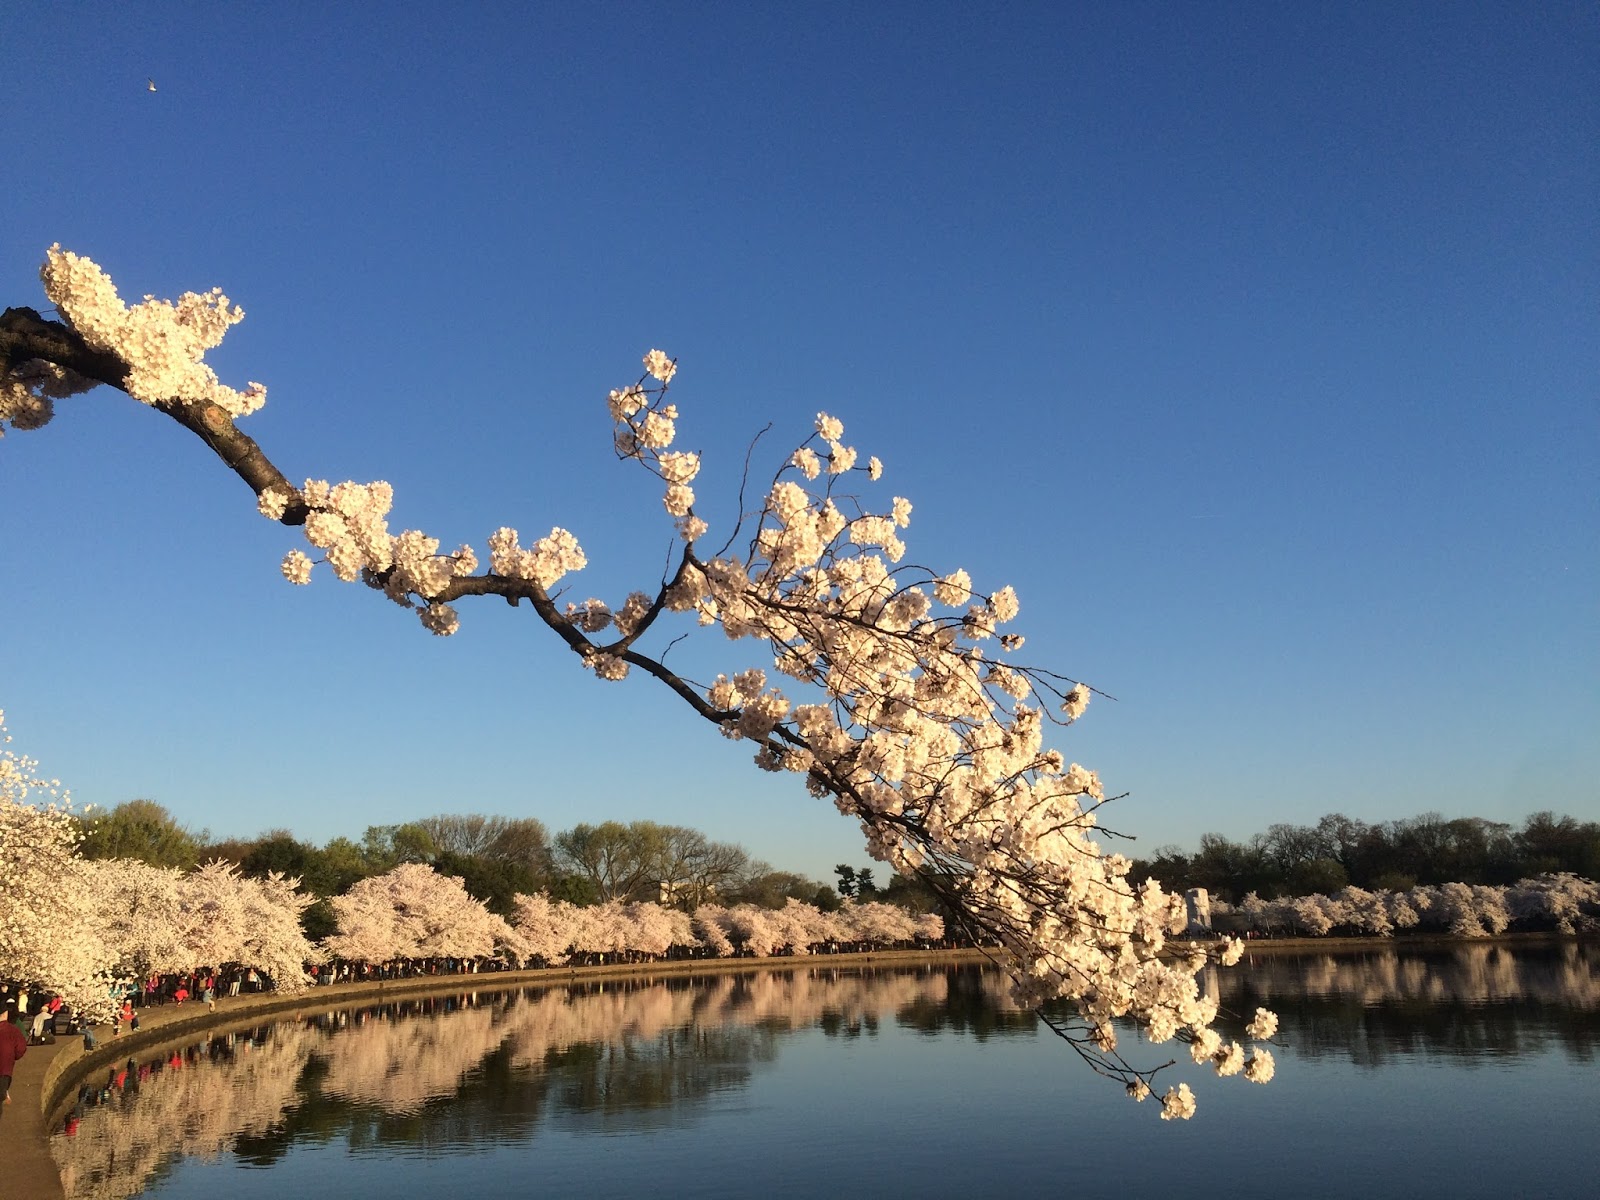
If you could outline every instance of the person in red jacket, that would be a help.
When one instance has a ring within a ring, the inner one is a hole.
[[[27,1039],[15,1022],[16,1010],[7,1010],[4,1021],[0,1023],[0,1093],[5,1104],[11,1103],[9,1092],[15,1061],[24,1056],[27,1050]]]

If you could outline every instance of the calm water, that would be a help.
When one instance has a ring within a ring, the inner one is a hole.
[[[1425,954],[1385,952],[1260,957],[1216,978],[1224,1009],[1249,1014],[1260,1003],[1281,1013],[1277,1080],[1263,1087],[1186,1065],[1162,1076],[1189,1080],[1200,1098],[1193,1122],[1160,1122],[1156,1104],[1133,1105],[1115,1085],[1094,1077],[1029,1014],[1011,1010],[994,973],[971,966],[852,972],[811,964],[784,971],[471,995],[331,1013],[203,1042],[140,1064],[54,1143],[70,1198],[193,1198],[475,1196],[1058,1196],[1162,1195],[1153,1188],[1230,1197],[1593,1197],[1600,1142],[1594,1059],[1600,1036],[1600,948],[1571,945],[1519,948],[1472,946]],[[1172,1048],[1135,1045],[1129,1057],[1151,1062]]]

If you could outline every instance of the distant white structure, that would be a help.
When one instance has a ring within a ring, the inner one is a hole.
[[[1208,891],[1203,888],[1191,888],[1185,892],[1185,901],[1187,913],[1187,923],[1186,932],[1190,934],[1210,934],[1212,930],[1211,910]]]

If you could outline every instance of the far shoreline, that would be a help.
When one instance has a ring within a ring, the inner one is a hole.
[[[1578,933],[1567,934],[1551,931],[1534,931],[1475,936],[1462,936],[1439,933],[1408,934],[1395,936],[1299,936],[1243,938],[1245,957],[1260,952],[1300,952],[1335,949],[1350,950],[1393,948],[1461,947],[1468,946],[1515,944],[1524,945],[1582,943],[1597,940],[1595,934]],[[1214,938],[1174,939],[1170,944],[1207,945]],[[1236,934],[1218,933],[1217,938],[1241,936]]]

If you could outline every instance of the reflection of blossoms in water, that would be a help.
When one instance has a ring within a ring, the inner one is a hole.
[[[306,1062],[322,1038],[312,1026],[286,1022],[272,1027],[256,1039],[247,1034],[221,1036],[184,1052],[136,1058],[134,1067],[91,1076],[85,1088],[104,1084],[109,1095],[76,1123],[74,1135],[53,1137],[51,1146],[68,1200],[119,1200],[139,1194],[156,1174],[179,1157],[214,1158],[231,1150],[241,1136],[263,1135],[300,1102],[297,1085]]]
[[[635,1046],[658,1041],[673,1031],[689,1028],[755,1028],[792,1031],[836,1020],[848,1026],[891,1014],[917,1001],[942,1003],[947,988],[943,971],[923,973],[886,972],[870,974],[820,970],[708,976],[691,987],[673,983],[601,985],[602,990],[583,995],[575,990],[541,992],[524,997],[505,1018],[515,1064],[537,1070],[549,1054],[583,1043],[613,1042]]]
[[[335,1032],[325,1048],[328,1058],[327,1072],[320,1081],[321,1094],[378,1107],[391,1114],[414,1114],[428,1101],[454,1095],[463,1075],[474,1067],[504,1039],[503,1006],[488,1003],[461,1007],[436,1021],[386,1014],[360,1012],[335,1022]]]
[[[1504,1002],[1526,1000],[1584,1010],[1600,1009],[1600,960],[1580,943],[1568,942],[1549,947],[1549,953],[1534,954],[1508,945],[1459,945],[1426,953],[1382,949],[1356,952],[1308,954],[1266,954],[1253,956],[1248,974],[1232,979],[1223,975],[1224,1008],[1237,1007],[1226,998],[1244,987],[1271,996],[1340,996],[1368,1005],[1399,1001],[1435,1004]]]
[[[1277,1038],[1303,1058],[1333,1055],[1374,1066],[1395,1055],[1483,1056],[1525,1054],[1556,1042],[1581,1061],[1592,1059],[1600,1043],[1600,953],[1582,942],[1547,944],[1463,944],[1419,950],[1382,949],[1309,954],[1273,952],[1253,955],[1244,972],[1221,976],[1221,1010],[1248,1015],[1259,1002],[1277,1012],[1282,1022]]]
[[[404,1148],[417,1141],[475,1147],[534,1138],[553,1119],[584,1132],[699,1119],[705,1097],[748,1086],[753,1070],[775,1058],[783,1034],[811,1029],[850,1038],[893,1026],[913,1034],[1033,1036],[1039,1027],[1034,1013],[1011,1005],[1003,976],[976,966],[861,971],[809,963],[804,968],[599,981],[519,992],[459,994],[342,1010],[272,1026],[257,1043],[161,1072],[85,1115],[76,1138],[54,1142],[70,1200],[116,1200],[135,1195],[177,1157],[256,1153],[240,1139],[265,1137],[285,1149],[296,1136],[349,1137],[353,1149]],[[1489,1050],[1536,1048],[1552,1026],[1562,1038],[1595,1037],[1600,1001],[1600,956],[1589,946],[1566,944],[1524,948],[1475,944],[1428,952],[1254,954],[1245,970],[1206,977],[1224,1012],[1236,1013],[1234,1038],[1262,1004],[1282,1015],[1276,1040],[1300,1058],[1332,1053],[1373,1060],[1385,1051],[1451,1053],[1450,1037],[1464,1037]],[[1207,1059],[1219,1074],[1265,1079],[1276,1069],[1273,1055],[1221,1037]],[[1182,1116],[1185,1092],[1164,1082],[1156,1096]]]
[[[864,972],[817,969],[657,980],[633,979],[560,988],[428,998],[339,1011],[271,1026],[256,1039],[228,1035],[146,1063],[143,1079],[137,1069],[106,1100],[83,1113],[71,1136],[57,1136],[51,1143],[69,1200],[119,1200],[136,1195],[176,1159],[240,1153],[240,1141],[281,1130],[310,1099],[401,1118],[451,1109],[471,1074],[499,1051],[524,1087],[538,1093],[559,1070],[565,1106],[576,1111],[589,1106],[587,1078],[603,1073],[605,1086],[594,1089],[609,1108],[679,1103],[716,1087],[742,1085],[752,1062],[771,1060],[774,1034],[837,1021],[845,1027],[867,1026],[914,1004],[942,1004],[947,987],[943,970]],[[997,997],[1005,991],[998,975],[991,975]]]

